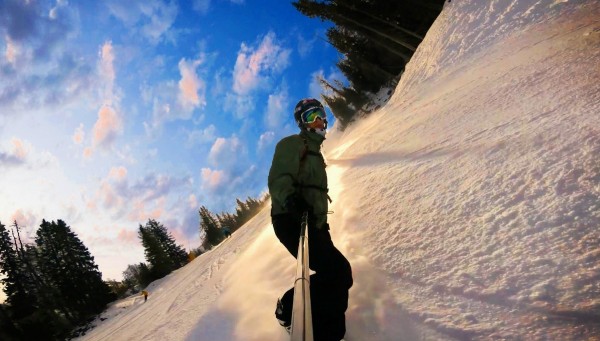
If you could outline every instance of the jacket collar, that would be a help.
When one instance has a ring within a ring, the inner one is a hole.
[[[308,131],[308,130],[303,129],[300,133],[299,135],[306,139],[307,141],[321,145],[325,139],[325,137],[317,133]]]

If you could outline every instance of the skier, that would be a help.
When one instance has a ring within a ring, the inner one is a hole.
[[[148,293],[145,289],[144,291],[143,289],[142,294],[144,297],[144,302],[146,302],[148,297]]]
[[[223,231],[223,235],[224,233],[225,238],[229,238],[231,236],[231,232],[229,228],[226,226],[225,225],[222,229]]]
[[[268,178],[268,186],[272,201],[271,215],[275,234],[279,240],[293,256],[297,256],[302,216],[304,212],[308,213],[309,266],[315,273],[310,276],[310,285],[314,341],[340,341],[345,335],[345,314],[348,304],[348,291],[353,283],[350,263],[334,245],[331,239],[327,217],[329,200],[327,183],[326,164],[320,151],[321,145],[325,139],[327,124],[325,108],[317,99],[308,98],[299,101],[294,110],[294,117],[300,130],[299,134],[285,137],[277,144]],[[293,286],[277,301],[276,316],[281,324],[289,330],[291,322],[293,299]]]

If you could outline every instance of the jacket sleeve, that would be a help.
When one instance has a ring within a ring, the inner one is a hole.
[[[287,198],[296,191],[296,186],[298,182],[298,177],[300,164],[301,150],[303,145],[299,138],[288,137],[280,141],[276,146],[274,155],[268,178],[268,185],[273,203],[282,207]]]

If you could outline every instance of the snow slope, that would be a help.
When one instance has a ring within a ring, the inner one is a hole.
[[[352,263],[355,284],[350,293],[347,340],[595,340],[600,338],[600,104],[600,1],[518,0],[462,1],[448,3],[408,66],[391,100],[383,108],[342,132],[332,131],[325,145],[334,214],[329,217],[334,241]],[[132,298],[113,304],[83,340],[286,340],[286,335],[273,318],[275,299],[293,284],[294,261],[274,237],[267,208],[224,243],[169,276],[150,285],[148,302]]]

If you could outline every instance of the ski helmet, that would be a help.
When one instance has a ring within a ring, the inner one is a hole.
[[[297,124],[299,128],[304,129],[306,128],[305,125],[308,122],[304,122],[302,114],[310,110],[315,109],[320,109],[325,114],[325,110],[322,104],[317,100],[313,98],[306,98],[299,101],[295,107],[294,113],[294,117]],[[324,120],[326,125],[327,120]]]

